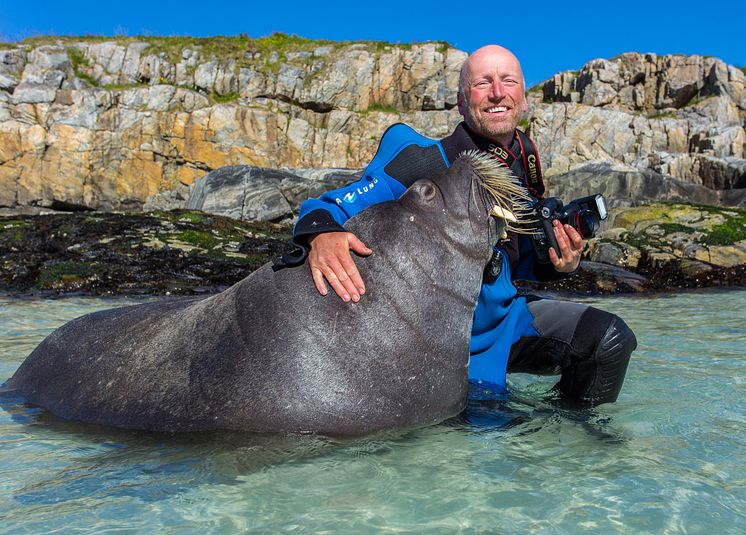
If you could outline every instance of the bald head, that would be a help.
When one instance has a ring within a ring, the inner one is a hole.
[[[521,66],[515,55],[506,48],[496,45],[487,45],[473,52],[467,59],[462,67],[457,98],[459,110],[468,126],[476,133],[504,145],[509,145],[522,114],[526,110],[525,87]]]
[[[521,75],[521,79],[523,82],[523,77],[520,63],[516,56],[508,49],[498,45],[487,45],[478,49],[468,56],[461,68],[458,92],[465,96],[465,89],[468,85],[471,74],[470,65],[474,63],[478,65],[486,59],[501,58],[504,62],[513,63],[513,65]]]

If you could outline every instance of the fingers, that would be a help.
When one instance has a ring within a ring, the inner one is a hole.
[[[353,234],[349,232],[348,242],[349,240],[349,248],[359,254],[365,256],[370,255],[373,251],[365,245],[362,241]]]
[[[342,255],[342,258],[339,259],[341,267],[344,272],[349,278],[350,286],[362,296],[365,292],[365,286],[354,261],[348,251],[347,255]],[[353,291],[353,301],[355,296]]]
[[[578,268],[583,247],[583,243],[582,236],[571,225],[563,225],[556,219],[553,223],[554,231],[557,242],[561,254],[561,258],[552,247],[549,252],[550,260],[557,270],[563,272],[571,272]]]
[[[315,286],[321,295],[328,295],[324,278],[337,295],[346,302],[358,302],[361,295],[365,293],[365,286],[350,253],[351,248],[360,254],[367,255],[373,252],[351,233],[343,232],[331,232],[318,235],[310,240],[311,250],[309,254],[309,262]]]
[[[562,259],[559,258],[553,247],[549,247],[549,254],[550,262],[559,270],[562,265]]]
[[[583,239],[579,232],[575,228],[570,225],[564,225],[564,229],[566,233],[570,240],[573,249],[582,251],[583,247]]]
[[[331,258],[324,273],[328,282],[334,289],[337,294],[347,303],[351,299],[355,302],[360,301],[360,293],[347,272],[338,258]],[[350,256],[349,251],[345,251],[344,255]],[[350,257],[349,262],[354,264]]]
[[[324,276],[321,269],[316,268],[312,267],[311,270],[313,280],[316,287],[319,292],[323,296],[327,296],[328,292],[326,285],[324,282]]]

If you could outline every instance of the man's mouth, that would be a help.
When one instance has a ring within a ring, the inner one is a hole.
[[[486,114],[487,113],[493,113],[495,114],[507,112],[510,108],[506,106],[500,105],[498,106],[493,106],[485,109]]]

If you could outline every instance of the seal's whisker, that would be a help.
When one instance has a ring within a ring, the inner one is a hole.
[[[507,230],[520,234],[530,234],[534,231],[531,229],[538,221],[535,217],[532,198],[528,191],[510,169],[501,162],[478,150],[463,151],[459,156],[468,160],[478,178],[480,199],[489,210],[495,204],[515,215],[517,222],[505,221]],[[475,190],[472,189],[473,199],[476,203]]]

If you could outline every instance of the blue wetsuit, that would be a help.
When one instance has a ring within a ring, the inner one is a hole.
[[[552,335],[566,343],[564,348],[537,346],[537,341],[546,343],[546,337],[537,328],[537,313],[547,308],[531,304],[537,298],[518,296],[512,280],[523,279],[544,281],[564,277],[550,265],[537,263],[530,239],[512,234],[497,245],[476,304],[470,348],[469,378],[498,393],[506,392],[506,374],[511,359],[540,373],[554,373],[567,367],[572,359],[564,358],[564,362],[557,362],[557,354],[568,355],[572,353],[576,322],[567,325]],[[421,178],[426,178],[443,171],[465,150],[477,149],[492,152],[506,150],[513,156],[511,168],[515,175],[525,179],[525,157],[519,137],[515,136],[511,147],[498,147],[471,132],[462,122],[449,137],[439,140],[427,139],[405,124],[395,124],[384,133],[376,155],[366,168],[360,180],[302,203],[293,235],[293,242],[306,249],[309,236],[323,232],[344,230],[342,225],[350,218],[368,206],[382,202],[398,199],[412,183]],[[599,399],[592,385],[580,385],[571,377],[570,397]],[[510,351],[516,348],[528,348],[539,357],[528,364],[523,351]],[[580,316],[574,315],[577,321],[589,307],[564,302],[564,304],[583,308]],[[555,322],[540,321],[538,323],[557,331]],[[627,354],[621,374],[622,380],[628,358]],[[552,309],[552,315],[563,312]]]

